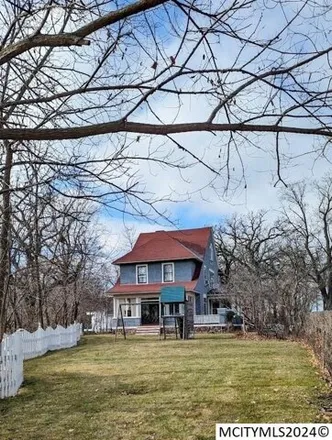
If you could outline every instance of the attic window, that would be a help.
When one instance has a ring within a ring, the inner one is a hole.
[[[174,282],[174,263],[163,263],[162,266],[162,281],[165,282]]]
[[[148,282],[147,265],[137,265],[136,268],[136,272],[137,284],[144,284]]]

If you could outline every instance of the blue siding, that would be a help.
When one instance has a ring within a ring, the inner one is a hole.
[[[199,295],[196,295],[196,314],[204,314],[204,295],[209,291],[210,287],[207,285],[205,285],[204,276],[204,265],[206,268],[209,277],[209,271],[210,269],[214,271],[214,283],[218,283],[218,266],[217,259],[216,250],[212,234],[211,234],[202,265],[202,267],[198,281],[196,291],[199,292]],[[210,260],[210,244],[212,244],[214,253],[213,257],[213,261]]]
[[[194,273],[195,267],[195,262],[192,260],[188,260],[186,261],[176,261],[175,264],[175,281],[191,281]]]
[[[161,263],[149,263],[148,266],[148,282],[151,283],[157,283],[161,282]]]
[[[185,261],[175,261],[174,264],[175,277],[175,281],[191,281],[194,273],[195,267],[195,262],[192,260]],[[120,266],[120,280],[121,284],[136,284],[136,264],[126,264]],[[148,283],[158,283],[162,282],[162,262],[156,263],[148,263]]]
[[[136,284],[136,264],[124,264],[126,265],[121,265],[120,270],[120,280],[121,284]],[[148,283],[157,283],[161,282],[161,263],[148,263]]]
[[[124,324],[126,328],[131,327],[137,327],[141,325],[141,318],[132,318],[124,317],[123,320],[124,320]],[[115,329],[117,325],[117,320],[118,319],[114,318],[112,320],[112,327]],[[122,323],[120,319],[118,323],[118,328],[121,329],[122,327]]]
[[[127,265],[122,265],[120,268],[120,280],[121,284],[136,284],[136,265],[129,264]]]

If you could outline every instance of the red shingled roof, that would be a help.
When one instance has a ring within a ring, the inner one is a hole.
[[[211,231],[210,227],[205,228],[171,231],[158,231],[150,233],[141,233],[137,240],[132,251],[121,257],[112,263],[119,264],[174,260],[193,259],[203,259]]]
[[[195,291],[196,286],[197,282],[197,278],[196,280],[187,282],[163,283],[147,284],[121,284],[118,282],[107,292],[113,294],[135,294],[156,293],[160,293],[161,288],[169,285],[174,286],[181,286],[185,287],[186,291],[191,291],[191,292]]]

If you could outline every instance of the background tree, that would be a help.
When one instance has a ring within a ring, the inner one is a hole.
[[[247,216],[233,216],[215,229],[215,237],[220,265],[226,275],[224,289],[231,299],[234,306],[243,313],[248,321],[259,331],[263,331],[269,324],[282,324],[286,333],[298,333],[301,329],[305,316],[310,310],[317,295],[311,282],[305,251],[295,240],[290,238],[284,231],[280,221],[272,223],[268,221],[266,212],[251,213]]]
[[[311,279],[317,286],[323,299],[325,310],[332,310],[332,243],[331,239],[332,227],[332,179],[330,175],[326,175],[321,181],[311,184],[307,184],[303,182],[292,186],[285,190],[283,194],[284,207],[283,210],[283,216],[285,220],[286,230],[297,242],[301,246],[306,257],[307,264],[310,268],[310,275]]]

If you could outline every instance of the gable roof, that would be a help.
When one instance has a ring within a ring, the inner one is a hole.
[[[140,234],[132,250],[128,253],[114,261],[113,264],[141,263],[159,261],[181,260],[188,259],[197,259],[202,261],[208,244],[211,231],[211,227],[171,231],[158,231],[150,233],[144,233]]]

